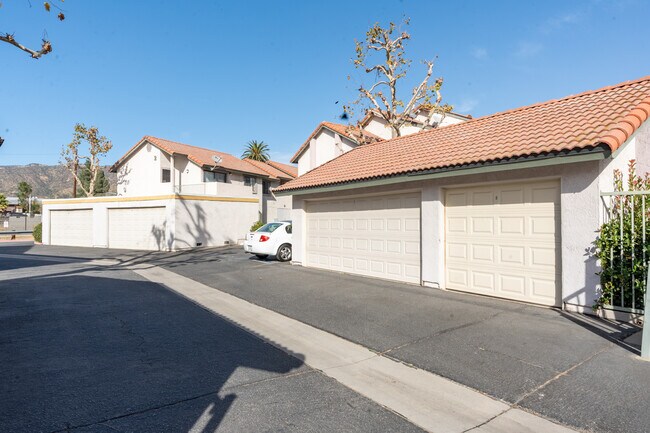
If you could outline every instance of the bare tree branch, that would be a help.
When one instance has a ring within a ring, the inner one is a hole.
[[[0,41],[8,43],[30,54],[32,58],[37,59],[46,54],[52,52],[52,46],[50,42],[44,39],[42,41],[42,45],[40,50],[36,51],[29,48],[21,44],[15,40],[13,34],[5,33],[4,35],[0,35]]]
[[[441,106],[442,96],[440,91],[443,81],[439,78],[433,85],[429,84],[433,73],[434,61],[428,61],[424,62],[427,66],[426,74],[422,80],[413,90],[407,103],[400,99],[397,90],[398,85],[406,75],[411,62],[405,55],[405,44],[411,38],[407,32],[396,29],[396,25],[392,22],[385,28],[376,23],[366,33],[365,41],[355,41],[355,47],[356,57],[353,61],[356,68],[360,68],[367,73],[375,73],[377,77],[373,85],[368,88],[363,85],[359,87],[359,98],[352,104],[361,105],[365,100],[366,106],[371,105],[386,122],[391,131],[393,137],[400,136],[402,127],[408,123],[422,123],[422,128],[435,127],[432,123],[433,116],[437,114],[443,115],[452,109],[447,105]],[[411,118],[421,107],[427,107],[427,119],[424,123]],[[344,106],[345,115],[353,113],[349,106]],[[409,21],[407,18],[403,24],[407,26]],[[379,62],[370,62],[371,58]],[[383,91],[376,91],[379,87]]]
[[[61,154],[63,163],[72,174],[83,191],[88,197],[95,196],[96,183],[101,167],[99,157],[105,155],[112,147],[112,143],[104,136],[99,136],[98,128],[93,126],[88,128],[81,124],[75,125],[75,131],[72,142],[63,147]],[[89,183],[87,189],[83,184],[75,169],[80,166],[82,160],[87,162],[90,173]],[[82,142],[87,143],[90,156],[79,156],[79,148]]]

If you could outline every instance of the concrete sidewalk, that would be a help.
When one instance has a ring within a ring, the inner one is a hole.
[[[547,433],[568,433],[572,430],[558,425],[431,373],[397,362],[354,343],[240,299],[162,268],[145,265],[132,267],[135,272],[151,281],[169,288],[289,353],[302,353],[306,364],[317,369],[364,396],[401,415],[409,421],[430,432],[450,433],[474,431],[478,432]]]

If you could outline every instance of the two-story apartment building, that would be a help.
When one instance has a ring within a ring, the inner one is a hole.
[[[389,139],[392,139],[392,131],[383,118],[375,110],[369,110],[364,118],[360,121],[358,126],[352,126],[329,122],[320,123],[296,152],[290,161],[298,165],[298,174],[301,175],[361,145]],[[431,115],[427,108],[421,107],[415,111],[414,115],[405,122],[400,129],[401,137],[437,128],[467,121],[472,117],[451,112],[443,116],[436,114]]]
[[[276,199],[271,192],[271,188],[280,186],[297,176],[296,167],[272,161],[262,162],[241,159],[226,153],[149,136],[145,136],[110,168],[117,174],[117,196],[44,201],[43,240],[46,244],[160,250],[175,250],[200,246],[214,246],[235,243],[242,239],[252,224],[257,220],[268,221],[290,218],[291,202],[289,198]]]

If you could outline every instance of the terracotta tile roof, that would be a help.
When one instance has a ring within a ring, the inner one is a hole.
[[[266,163],[282,171],[293,178],[296,178],[298,175],[298,168],[295,166],[278,162],[270,160]]]
[[[291,175],[277,168],[273,164],[281,164],[270,161],[262,162],[250,159],[244,159],[247,163],[251,164],[264,171],[273,179],[278,179],[289,180],[294,179],[298,175]]]
[[[253,165],[230,154],[213,150],[189,145],[159,138],[150,136],[145,136],[135,145],[121,158],[111,167],[111,171],[115,171],[127,160],[131,153],[141,146],[144,142],[148,142],[154,145],[169,154],[174,154],[185,155],[191,161],[202,167],[205,166],[211,167],[215,166],[212,156],[217,155],[223,159],[217,166],[228,170],[259,175],[266,177],[270,176],[267,172]]]
[[[319,124],[297,151],[291,159],[291,163],[297,163],[298,158],[308,146],[312,138],[316,136],[321,129],[325,128],[346,137],[356,143],[359,143],[359,132],[352,126],[323,121]],[[365,131],[363,133],[368,139],[379,141],[381,138],[369,132]]]
[[[447,169],[475,163],[488,163],[518,157],[534,156],[580,149],[588,150],[603,145],[614,151],[650,116],[650,76],[638,80],[626,82],[601,89],[491,115],[448,126],[372,144],[358,147],[278,188],[274,191],[287,191],[398,175],[434,169]]]

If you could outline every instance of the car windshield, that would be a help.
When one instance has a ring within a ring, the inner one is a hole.
[[[268,223],[263,226],[256,231],[259,232],[264,232],[271,233],[273,232],[278,228],[282,226],[282,223]]]

